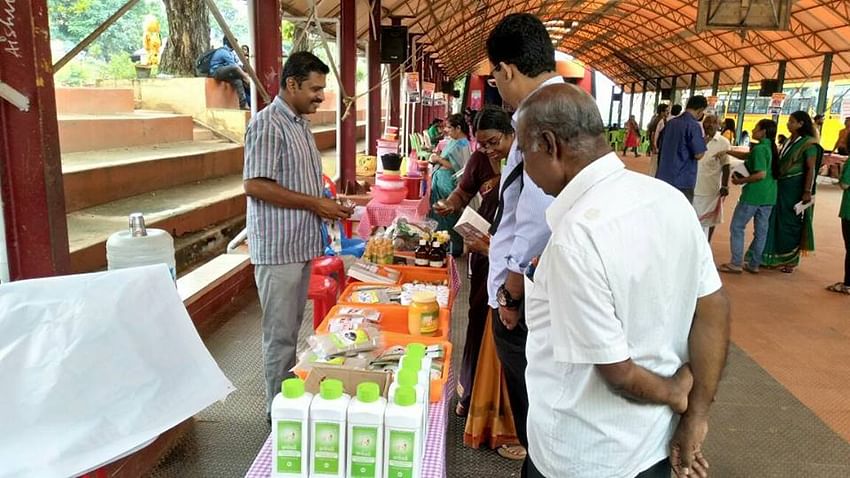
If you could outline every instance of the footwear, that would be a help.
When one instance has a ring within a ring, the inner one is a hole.
[[[463,405],[464,404],[458,403],[455,409],[455,415],[459,417],[463,418],[467,417],[468,413],[468,412],[467,408]]]
[[[782,266],[780,269],[781,272],[784,273],[788,274],[793,273],[795,268],[793,266],[789,266],[785,265],[787,266]]]
[[[758,274],[759,272],[759,266],[753,267],[746,263],[743,266],[743,270],[749,273],[754,274]]]
[[[527,455],[527,451],[523,446],[519,445],[503,445],[497,449],[497,453],[502,457],[508,459],[518,461],[524,460]]]
[[[743,270],[741,267],[730,263],[726,263],[721,265],[717,268],[720,272],[736,274],[741,274]]]
[[[850,286],[846,286],[843,282],[838,282],[826,287],[826,290],[837,293],[845,295],[850,295]]]

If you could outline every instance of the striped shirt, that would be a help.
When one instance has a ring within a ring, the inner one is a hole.
[[[274,181],[285,189],[310,196],[321,197],[323,187],[321,155],[318,150],[308,121],[295,113],[279,96],[272,103],[252,118],[247,130],[245,144],[245,161],[243,179],[266,178]],[[310,211],[299,209],[285,209],[259,199],[247,196],[247,223],[249,250],[252,263],[260,265],[273,265],[306,262],[322,253],[320,217]]]

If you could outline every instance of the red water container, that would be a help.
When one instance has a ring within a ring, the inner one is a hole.
[[[421,195],[421,186],[422,176],[405,176],[404,178],[407,190],[407,199],[412,200],[416,200],[420,199]]]

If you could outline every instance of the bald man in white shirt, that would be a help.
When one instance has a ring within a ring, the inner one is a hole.
[[[729,306],[713,261],[711,251],[691,205],[681,193],[661,181],[627,170],[605,140],[603,123],[593,98],[572,85],[554,85],[541,88],[525,101],[519,120],[518,140],[528,176],[555,200],[545,213],[552,235],[532,277],[525,282],[529,405],[528,426],[528,477],[615,478],[669,478],[671,469],[681,476],[707,476],[708,464],[700,450],[708,428],[708,413],[726,360],[729,332]]]

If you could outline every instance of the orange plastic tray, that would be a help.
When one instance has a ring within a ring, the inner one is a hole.
[[[405,345],[418,342],[427,345],[439,344],[443,346],[445,353],[442,373],[440,379],[432,379],[430,385],[430,394],[429,398],[431,403],[439,402],[441,399],[448,380],[451,363],[452,349],[452,342],[435,337],[413,336],[402,334],[386,333],[382,333],[383,340],[385,346],[401,345]]]
[[[357,289],[364,286],[391,286],[393,285],[358,282],[353,282],[346,287],[340,295],[337,303],[340,305],[344,305],[362,307],[374,307],[379,305],[382,307],[401,309],[406,313],[408,306],[392,304],[366,304],[352,301],[351,298],[355,291]],[[449,286],[449,300],[446,307],[441,307],[441,310],[448,310],[450,313],[453,308],[455,297],[454,291]]]
[[[382,332],[409,335],[407,307],[391,305],[368,305],[359,304],[355,305],[338,305],[332,308],[316,329],[316,334],[327,334],[329,329],[329,321],[338,311],[341,307],[350,307],[374,309],[381,313],[381,320],[380,327]],[[439,328],[436,334],[432,336],[421,336],[424,337],[432,337],[447,340],[450,334],[451,314],[447,308],[440,309],[439,324]]]

